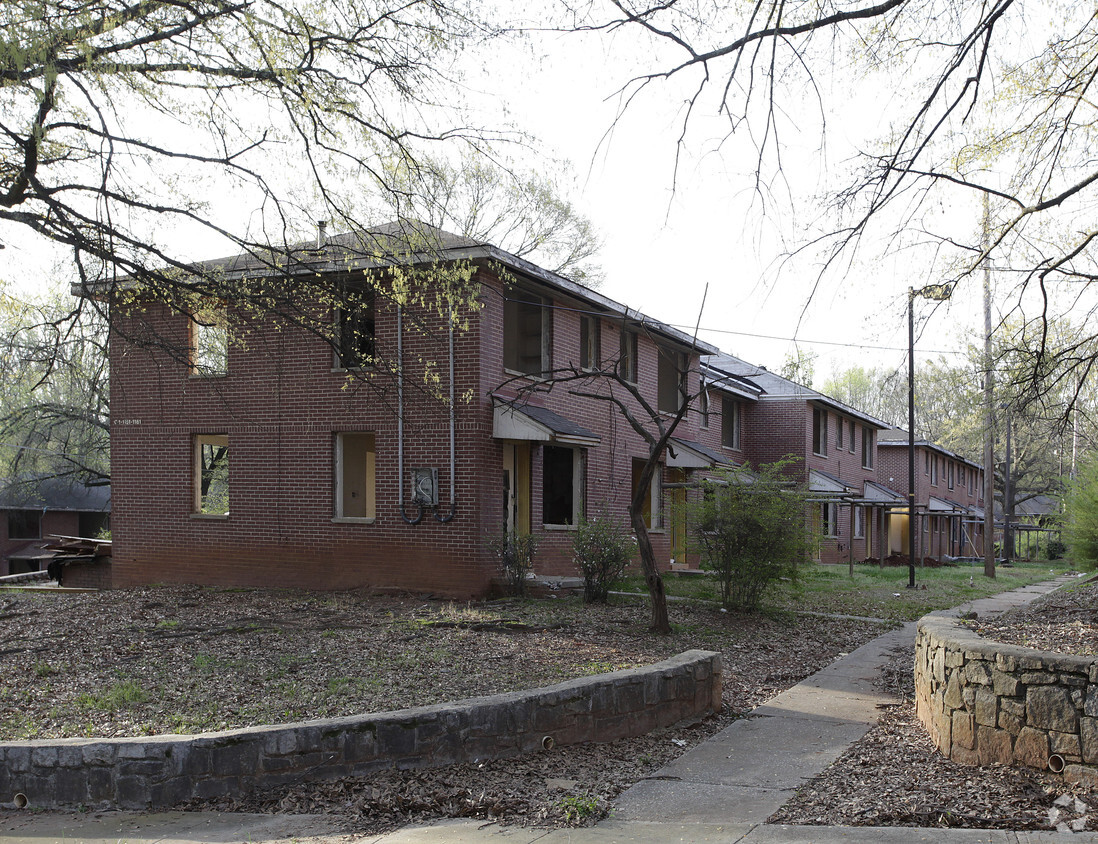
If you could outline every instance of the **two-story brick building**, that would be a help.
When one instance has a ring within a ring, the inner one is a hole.
[[[184,308],[135,289],[75,291],[112,300],[111,415],[114,585],[176,581],[236,585],[404,588],[462,595],[486,592],[498,571],[486,539],[505,530],[536,534],[541,540],[534,567],[539,574],[572,574],[571,531],[582,517],[606,514],[627,525],[626,509],[648,448],[612,402],[576,393],[608,393],[636,408],[635,398],[597,373],[613,369],[659,414],[673,415],[699,382],[698,356],[717,349],[493,246],[431,230],[417,231],[420,268],[463,268],[476,288],[476,303],[445,307],[394,283],[377,251],[360,248],[361,236],[334,238],[279,268],[252,256],[214,262],[226,290],[297,290],[299,313],[315,313],[330,332],[240,306],[222,292]],[[713,440],[722,424],[692,410],[683,419],[653,490],[648,516],[658,560],[667,561],[682,547],[685,524],[665,524],[664,485],[672,496],[696,473],[736,459],[741,445]],[[582,390],[545,380],[545,373],[563,369],[592,374]],[[318,295],[328,283],[336,291],[358,290],[356,302]],[[382,232],[392,242],[403,236],[395,225]],[[754,388],[743,385],[741,399],[750,401]]]
[[[726,373],[755,385],[760,391],[756,402],[743,405],[744,458],[753,464],[770,463],[788,457],[794,457],[793,472],[796,479],[807,484],[812,494],[811,518],[821,537],[819,560],[825,563],[857,561],[880,554],[888,534],[890,515],[896,505],[897,493],[880,485],[877,470],[877,433],[888,428],[885,423],[830,397],[732,355],[723,353],[705,358],[704,365],[712,374]]]
[[[984,552],[984,475],[980,465],[927,440],[915,439],[915,489],[916,557],[981,557]],[[909,486],[909,432],[898,428],[891,428],[879,434],[879,482],[900,493],[906,503]],[[889,553],[906,555],[909,550],[906,517],[897,519],[889,536]]]

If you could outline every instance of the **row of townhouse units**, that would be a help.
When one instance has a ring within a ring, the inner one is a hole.
[[[138,284],[73,288],[111,303],[112,578],[117,587],[152,582],[425,590],[448,595],[483,595],[499,579],[489,539],[509,532],[538,535],[535,571],[546,576],[575,574],[571,539],[580,520],[603,515],[624,524],[650,448],[628,417],[649,422],[681,416],[643,510],[658,561],[692,563],[686,499],[701,481],[731,467],[793,456],[814,493],[813,515],[824,535],[821,562],[886,555],[899,550],[906,532],[905,487],[882,473],[883,422],[727,354],[674,328],[491,245],[419,225],[393,224],[374,232],[334,237],[277,266],[259,256],[238,256],[207,264],[224,283],[217,293],[181,301],[147,295]],[[439,301],[408,291],[406,267],[454,269],[472,295]],[[293,303],[293,311],[256,305],[274,300]]]

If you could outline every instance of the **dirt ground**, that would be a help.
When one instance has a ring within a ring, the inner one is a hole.
[[[705,722],[602,745],[566,747],[529,757],[306,784],[200,806],[244,811],[321,812],[340,815],[355,832],[383,831],[409,822],[451,817],[474,817],[528,825],[587,825],[606,815],[616,795],[757,705],[887,629],[877,623],[803,615],[745,616],[702,605],[672,604],[673,636],[659,639],[644,632],[647,613],[643,600],[590,608],[573,599],[472,605],[365,595],[162,587],[124,592],[58,596],[0,593],[0,621],[6,636],[0,652],[0,739],[198,731],[398,708],[550,684],[570,677],[648,663],[695,646],[722,651],[725,662],[724,712]],[[910,701],[911,653],[898,653],[882,681],[905,702],[885,710],[880,724],[771,819],[781,823],[992,827],[1013,829],[1098,828],[1098,799],[1072,791],[1053,776],[1014,768],[966,768],[939,757],[915,718]],[[1042,647],[1089,647],[1098,640],[1094,590],[1068,592],[982,631],[993,638],[996,625],[1025,633]]]

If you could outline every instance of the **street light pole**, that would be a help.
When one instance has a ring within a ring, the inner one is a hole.
[[[913,303],[916,296],[935,301],[944,301],[950,298],[953,288],[953,283],[928,285],[918,290],[909,287],[909,364],[908,417],[909,439],[908,465],[909,565],[909,579],[908,588],[915,589],[916,523],[915,504],[916,500],[915,477],[915,403],[914,380],[915,376],[914,355],[914,328]]]
[[[915,295],[915,288],[909,288],[909,305],[908,309],[909,323],[909,355],[908,412],[909,445],[908,462],[908,491],[909,539],[908,543],[909,557],[909,579],[908,588],[914,589],[916,585],[915,580],[916,531],[915,520],[915,437],[914,362],[914,329],[913,306]]]

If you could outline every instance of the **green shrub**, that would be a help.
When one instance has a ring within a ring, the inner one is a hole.
[[[1053,539],[1048,542],[1047,547],[1047,554],[1048,560],[1053,561],[1063,559],[1066,551],[1066,547],[1065,543],[1058,539]]]
[[[532,561],[538,546],[538,538],[531,534],[521,535],[512,532],[490,535],[487,544],[489,551],[497,558],[501,572],[511,595],[521,596],[525,594],[527,575],[532,571]]]
[[[694,540],[701,551],[702,567],[713,571],[719,581],[723,606],[755,610],[767,588],[783,579],[795,579],[798,565],[807,559],[817,540],[809,530],[806,516],[807,490],[790,482],[784,473],[791,461],[784,460],[776,463],[760,465],[755,472],[744,466],[727,472],[719,483],[707,484],[703,498],[691,505]]]
[[[1094,569],[1098,564],[1098,459],[1091,459],[1082,464],[1076,478],[1070,482],[1064,501],[1065,525],[1063,540],[1067,547],[1073,564],[1081,568]]]
[[[581,519],[573,538],[574,561],[584,576],[584,602],[589,603],[606,603],[611,586],[620,579],[635,554],[636,547],[630,533],[617,523],[606,517],[599,516],[589,521]]]

